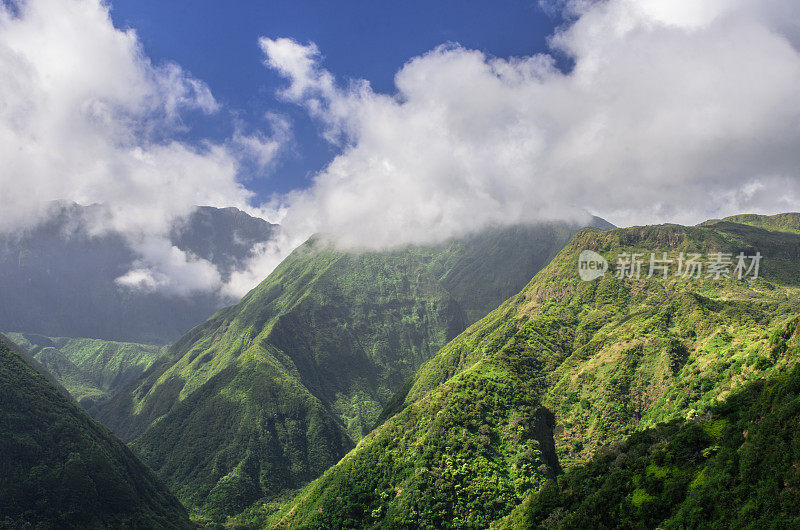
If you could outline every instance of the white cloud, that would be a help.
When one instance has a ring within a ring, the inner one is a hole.
[[[222,290],[222,294],[235,298],[240,298],[266,278],[289,254],[307,239],[307,234],[296,231],[279,230],[273,239],[265,243],[259,244],[255,247],[253,255],[241,270],[234,271]]]
[[[280,134],[273,137],[257,132],[248,136],[240,132],[222,144],[207,143],[197,146],[173,139],[186,128],[181,117],[185,110],[213,114],[220,109],[208,86],[172,63],[155,65],[146,57],[134,31],[114,28],[105,2],[99,0],[32,0],[0,3],[0,208],[0,232],[31,225],[45,212],[51,200],[66,200],[84,204],[103,203],[110,214],[94,226],[95,230],[117,230],[126,236],[143,256],[138,268],[120,282],[180,292],[221,287],[206,265],[187,256],[152,251],[152,247],[136,243],[165,235],[174,220],[189,213],[196,205],[233,206],[248,210],[252,193],[237,180],[242,161],[253,160],[260,168],[269,165],[290,133],[284,124],[272,129]]]
[[[409,61],[395,76],[396,94],[376,94],[365,81],[338,82],[321,65],[321,53],[313,43],[304,45],[288,39],[260,39],[267,65],[285,76],[290,84],[279,95],[303,106],[322,123],[326,137],[344,148],[308,189],[286,195],[278,203],[286,212],[282,225],[301,234],[321,230],[340,234],[342,244],[378,246],[440,240],[491,225],[577,216],[584,209],[622,225],[671,221],[689,223],[743,211],[774,212],[799,208],[800,173],[800,55],[797,42],[800,4],[788,1],[724,0],[610,0],[567,2],[573,21],[550,39],[553,49],[572,58],[575,68],[565,73],[556,68],[553,56],[545,54],[504,60],[457,46],[444,46]]]
[[[247,136],[238,129],[229,143],[229,148],[240,153],[243,157],[250,158],[260,171],[272,165],[277,159],[280,153],[292,140],[291,124],[287,118],[273,113],[268,113],[263,117],[269,122],[272,132],[269,136],[259,131]]]
[[[133,247],[141,254],[142,259],[133,265],[132,269],[115,281],[123,287],[148,291],[159,291],[184,296],[199,292],[207,292],[219,289],[222,283],[219,273],[214,265],[208,261],[186,253],[175,247],[165,238],[148,236],[134,243]]]

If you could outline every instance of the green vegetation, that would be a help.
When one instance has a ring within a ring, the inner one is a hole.
[[[140,377],[163,353],[163,346],[116,342],[97,339],[52,337],[24,333],[5,333],[7,337],[25,350],[49,371],[56,379],[90,414],[97,404],[106,400],[124,387]]]
[[[182,506],[149,469],[139,462],[127,447],[106,429],[91,419],[71,399],[28,363],[12,343],[0,335],[0,468],[0,528],[191,528],[190,522]]]
[[[497,528],[708,528],[795,528],[800,526],[800,476],[796,464],[800,458],[800,369],[796,366],[788,371],[747,385],[704,415],[693,420],[675,420],[634,434],[623,441],[602,449],[586,464],[577,466],[555,481],[550,481],[498,524]],[[795,324],[793,354],[798,355]]]
[[[549,223],[531,227],[523,226],[489,229],[469,238],[453,242],[439,249],[434,256],[430,269],[449,293],[457,300],[465,315],[468,323],[476,322],[525,286],[536,273],[549,263],[552,259],[572,238],[577,232],[575,225],[559,223]],[[600,218],[593,218],[589,225],[602,231],[615,227]]]
[[[261,507],[318,476],[338,460],[373,427],[382,410],[420,365],[482,314],[521,288],[576,232],[576,227],[560,224],[495,230],[435,247],[415,247],[383,252],[338,252],[314,238],[289,256],[265,281],[235,305],[222,310],[176,343],[136,382],[101,409],[97,417],[128,441],[191,509],[198,520],[223,521],[259,500]]]
[[[553,442],[554,417],[536,401],[536,383],[531,377],[542,360],[533,353],[522,363],[511,363],[504,356],[481,362],[460,374],[399,413],[361,441],[353,451],[272,516],[270,526],[293,528],[361,528],[375,526],[390,528],[440,528],[483,527],[507,513],[510,506],[560,472]]]
[[[331,528],[432,526],[455,527],[482,525],[504,516],[539,488],[559,465],[571,469],[632,434],[668,421],[707,417],[716,406],[752,382],[790,369],[796,362],[794,330],[800,309],[800,263],[796,260],[800,236],[726,221],[699,227],[669,225],[581,232],[525,289],[455,339],[421,367],[385,416],[393,416],[358,444],[352,452],[268,518],[268,525]],[[667,277],[620,280],[610,273],[592,282],[582,282],[577,275],[578,254],[585,249],[597,250],[613,264],[618,253],[739,252],[763,254],[759,279]],[[629,492],[633,506],[646,507],[659,502],[656,490],[638,485]],[[654,480],[667,480],[672,472],[666,459],[649,468]],[[531,447],[531,460],[519,460],[519,447]],[[525,429],[513,435],[516,414],[522,416]],[[471,494],[474,483],[488,494],[482,498]],[[482,441],[486,444],[484,453],[470,449]],[[546,411],[552,411],[554,422],[545,421]]]
[[[800,233],[800,213],[783,213],[769,216],[754,214],[741,214],[727,217],[721,220],[735,223],[744,224],[761,228],[768,230],[781,231],[796,233]],[[707,223],[713,223],[716,221],[710,221]]]

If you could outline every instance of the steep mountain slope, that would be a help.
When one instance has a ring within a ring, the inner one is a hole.
[[[548,528],[635,528],[797,528],[800,524],[800,476],[797,465],[800,456],[800,366],[748,385],[702,416],[690,421],[678,420],[640,432],[601,451],[585,465],[578,466],[533,494],[495,527],[513,529]],[[792,355],[800,355],[797,345],[797,324],[795,320],[791,340]]]
[[[191,528],[183,507],[149,469],[139,462],[127,447],[106,429],[89,418],[70,398],[24,361],[12,343],[0,335],[0,463],[0,526],[11,528],[116,528],[126,527],[147,528]]]
[[[469,324],[475,322],[493,310],[503,301],[526,285],[534,274],[546,265],[574,236],[578,227],[572,224],[558,223],[546,223],[535,227],[519,226],[489,229],[470,237],[450,243],[437,253],[431,266],[431,271],[443,286],[459,303]],[[601,230],[613,229],[613,225],[600,218],[595,217],[586,225]]]
[[[381,410],[421,364],[467,326],[476,310],[496,304],[518,288],[578,230],[574,225],[547,225],[488,232],[442,246],[382,252],[346,253],[335,251],[314,238],[297,250],[260,285],[236,305],[222,310],[171,347],[166,357],[155,364],[136,385],[101,410],[97,418],[131,441],[147,463],[159,473],[186,503],[214,516],[236,513],[261,496],[272,496],[316,477],[336,461],[372,427]],[[471,293],[468,285],[487,285]]]
[[[554,419],[552,413],[537,401],[536,368],[542,359],[531,355],[524,364],[500,358],[480,364],[453,377],[444,385],[403,410],[366,437],[337,464],[303,490],[300,495],[272,516],[269,527],[302,528],[367,528],[371,527],[412,528],[486,527],[490,522],[504,515],[526,494],[560,471],[553,438]],[[239,519],[244,523],[251,523],[271,514],[266,505],[263,510],[255,508]]]
[[[160,346],[80,338],[47,337],[34,334],[6,333],[6,337],[25,350],[53,375],[56,379],[84,409],[91,411],[97,403],[104,401],[132,382],[138,379],[163,353],[164,348]]]
[[[125,289],[116,284],[114,280],[130,270],[137,257],[121,236],[115,233],[90,237],[87,220],[102,215],[102,207],[55,203],[49,217],[39,225],[22,233],[0,234],[0,286],[5,302],[0,309],[0,329],[53,336],[84,337],[162,344],[175,339],[192,327],[205,320],[226,302],[214,294],[195,294],[185,297]],[[254,244],[271,239],[275,226],[232,208],[224,209],[201,207],[172,229],[172,243],[180,249],[210,260],[224,276],[247,259]]]
[[[783,339],[799,313],[800,236],[726,222],[701,227],[661,226],[582,232],[521,292],[463,333],[419,369],[404,397],[395,400],[397,414],[364,439],[348,456],[301,492],[299,496],[271,517],[270,525],[314,527],[409,526],[453,527],[483,525],[505,515],[559,467],[570,468],[632,432],[671,419],[701,415],[745,383],[778,371],[797,361]],[[759,277],[685,277],[674,275],[647,277],[647,265],[641,278],[618,278],[611,272],[587,283],[578,278],[578,257],[584,249],[601,253],[612,265],[622,253],[662,256],[665,251],[677,260],[680,253],[762,253]],[[487,446],[477,466],[474,445],[481,441]],[[553,444],[555,456],[545,449]],[[541,435],[552,431],[550,441]]]

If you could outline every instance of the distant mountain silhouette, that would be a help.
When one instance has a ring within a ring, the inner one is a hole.
[[[43,334],[49,336],[86,337],[125,341],[164,343],[171,341],[206,319],[227,302],[215,294],[203,293],[183,297],[123,289],[114,280],[128,271],[137,258],[120,234],[113,233],[92,237],[86,232],[86,219],[103,207],[58,203],[48,218],[35,227],[20,234],[0,235],[0,290],[5,301],[0,310],[0,330]],[[213,262],[225,279],[250,256],[253,245],[270,239],[277,226],[233,208],[198,207],[189,217],[175,224],[169,236],[174,246]]]

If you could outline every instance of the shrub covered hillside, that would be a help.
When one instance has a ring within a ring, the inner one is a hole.
[[[151,471],[138,461],[128,448],[106,429],[92,420],[61,390],[26,362],[13,344],[0,335],[0,528],[191,528],[190,523],[183,507]]]
[[[478,315],[521,288],[578,230],[573,226],[559,224],[497,230],[440,246],[381,252],[342,253],[315,239],[295,251],[265,281],[234,306],[225,309],[181,339],[139,381],[104,407],[98,417],[127,440],[198,516],[221,520],[242,510],[261,497],[271,498],[314,478],[340,459],[374,424],[382,409],[422,363],[462,330]]]
[[[688,227],[669,225],[581,232],[525,289],[456,338],[417,371],[411,384],[394,401],[387,416],[396,413],[342,460],[271,517],[269,525],[331,527],[431,525],[436,527],[485,525],[506,515],[560,467],[569,469],[632,433],[672,419],[700,417],[749,381],[780,371],[797,362],[786,342],[799,311],[800,235],[722,221],[710,226]],[[613,265],[621,253],[663,254],[698,253],[763,254],[758,277],[685,277],[674,274],[648,276],[618,278],[613,271],[586,283],[578,277],[578,255],[585,249],[597,251]]]
[[[163,352],[163,346],[109,341],[98,339],[51,337],[25,333],[5,333],[7,337],[25,350],[47,369],[82,407],[91,413],[97,404],[103,402],[143,374]]]
[[[800,367],[795,366],[766,380],[759,379],[739,390],[705,414],[692,420],[674,420],[637,433],[598,452],[588,463],[576,467],[532,495],[506,519],[497,525],[498,529],[571,528],[800,528],[800,475],[797,464],[800,459]],[[795,321],[791,347],[793,355],[799,355]]]
[[[755,214],[743,214],[726,217],[721,221],[725,221],[749,225],[770,230],[782,231],[794,233],[800,233],[800,213],[784,213],[770,216],[759,215]],[[719,221],[709,221],[708,225]]]

